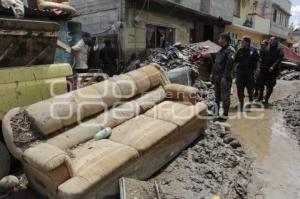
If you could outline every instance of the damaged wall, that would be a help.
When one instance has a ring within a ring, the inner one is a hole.
[[[83,0],[85,1],[79,0],[70,0],[71,5],[77,9],[79,16],[73,19],[78,22],[82,23],[82,27],[83,31],[87,31],[94,35],[107,34],[113,34],[111,29],[112,25],[116,23],[119,19],[119,13],[121,5],[119,0]]]
[[[123,43],[125,59],[127,60],[133,53],[138,52],[143,52],[146,48],[146,25],[153,25],[171,28],[175,29],[175,35],[174,42],[180,42],[184,44],[189,43],[191,29],[194,29],[194,19],[191,17],[184,16],[174,10],[174,12],[170,9],[160,7],[155,4],[150,3],[149,7],[147,6],[142,12],[140,9],[128,4],[126,10],[126,20],[125,25],[123,29]],[[134,18],[138,21],[134,25]]]

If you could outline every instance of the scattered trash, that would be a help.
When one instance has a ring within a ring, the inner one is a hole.
[[[93,84],[95,84],[103,81],[108,79],[109,77],[108,75],[100,72],[93,72],[91,73],[85,73],[77,74],[77,85],[75,85],[75,88],[81,88],[89,86]]]
[[[108,138],[112,133],[112,129],[108,127],[109,128],[106,128],[97,133],[94,137],[94,138],[96,141]]]
[[[214,43],[209,41],[197,43],[189,44],[184,46],[183,47],[181,43],[177,43],[165,49],[158,48],[154,49],[148,49],[144,56],[133,55],[130,62],[127,65],[125,72],[131,71],[149,64],[154,63],[158,64],[164,68],[167,72],[175,69],[184,68],[190,68],[193,72],[190,78],[194,82],[197,78],[201,77],[200,79],[204,80],[208,80],[207,77],[209,76],[210,68],[212,67],[212,63],[211,54],[215,54],[222,48]]]
[[[19,183],[19,179],[15,176],[9,175],[11,176],[7,176],[1,179],[0,182],[0,190],[10,190],[18,186],[20,182]]]
[[[5,8],[12,9],[13,12],[16,18],[23,18],[25,14],[24,4],[22,0],[0,0],[0,5],[4,7]]]
[[[184,67],[182,68],[176,68],[167,72],[167,75],[171,83],[179,84],[183,85],[192,86],[194,80],[196,75],[196,78],[198,74],[197,71],[194,70],[189,67]]]
[[[284,70],[280,73],[279,78],[279,79],[284,80],[291,81],[296,80],[300,80],[300,71],[290,70]]]

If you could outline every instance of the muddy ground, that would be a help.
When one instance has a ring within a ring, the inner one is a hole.
[[[281,100],[275,102],[274,104],[277,109],[278,110],[282,112],[287,126],[292,134],[295,135],[300,145],[300,91],[298,91],[298,92],[287,97]]]
[[[229,130],[217,124],[210,122],[209,127],[203,137],[186,150],[184,151],[158,175],[150,180],[159,182],[162,193],[162,198],[169,199],[204,199],[211,198],[214,196],[220,196],[221,198],[240,199],[247,199],[248,186],[252,180],[252,174],[253,170],[252,165],[252,160],[242,147],[238,140],[235,138]]]

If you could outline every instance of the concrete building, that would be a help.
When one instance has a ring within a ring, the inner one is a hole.
[[[233,40],[233,44],[237,44],[238,40],[245,36],[250,36],[252,39],[255,46],[260,47],[260,43],[265,39],[271,36],[276,36],[280,38],[284,41],[288,38],[288,28],[291,6],[291,2],[288,0],[234,0],[234,11],[233,24],[226,26],[226,30],[232,34]]]
[[[91,33],[101,39],[108,37],[113,38],[119,46],[126,60],[134,53],[143,51],[148,48],[163,47],[178,42],[186,43],[207,40],[216,40],[218,34],[224,30],[226,24],[232,23],[233,18],[233,14],[232,0],[84,0],[70,0],[71,4],[79,11],[80,15],[74,19],[82,23],[82,29]]]
[[[260,47],[261,42],[265,37],[265,35],[269,35],[270,27],[270,20],[264,16],[264,12],[265,0],[234,0],[234,11],[233,24],[226,26],[226,31],[231,33],[233,40],[233,44],[236,45],[238,44],[238,40],[242,39],[242,37],[247,36],[252,37],[253,43],[256,47]]]
[[[289,27],[289,21],[291,14],[291,4],[290,0],[269,0],[267,1],[266,2],[265,14],[270,20],[270,35],[276,36],[281,38],[281,39],[285,40],[288,38],[289,30],[288,25]]]

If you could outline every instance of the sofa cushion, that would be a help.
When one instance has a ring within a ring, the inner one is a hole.
[[[138,94],[138,88],[136,84],[136,83],[133,78],[126,74],[121,75],[117,76],[116,76],[111,79],[117,84],[121,91],[121,95],[119,97],[124,100],[132,98]]]
[[[177,126],[174,124],[142,115],[128,121],[112,130],[114,131],[109,139],[116,142],[133,147],[141,154],[143,154],[149,149],[162,141],[171,134],[177,131]]]
[[[146,73],[141,70],[137,70],[133,71],[126,74],[131,77],[135,82],[137,86],[137,90],[139,94],[142,94],[151,89],[151,82],[149,78]]]
[[[158,86],[158,85],[162,85],[164,75],[162,73],[162,71],[161,71],[159,66],[155,65],[151,65],[144,67],[140,69],[141,71],[145,73],[150,80],[151,84],[151,88],[154,88]]]
[[[98,124],[104,128],[108,127],[113,128],[125,122],[126,121],[131,119],[135,117],[141,113],[140,108],[136,102],[135,101],[131,101],[120,105],[114,108],[99,115],[96,119]]]
[[[175,84],[167,84],[169,85],[165,85],[164,88],[167,94],[167,98],[170,99],[183,102],[190,103],[194,106],[197,102],[197,95],[199,92],[199,90],[197,88],[183,85]]]
[[[72,151],[75,156],[74,160],[72,158],[75,173],[75,177],[71,179],[60,185],[58,194],[63,198],[81,198],[87,195],[86,191],[96,186],[100,186],[108,182],[112,181],[116,181],[123,176],[125,168],[131,165],[139,157],[138,152],[134,149],[130,147],[117,143],[113,142],[109,140],[102,140],[98,141],[91,141],[79,146]]]
[[[28,114],[29,117],[32,121],[33,127],[44,135],[46,135],[50,134],[55,131],[62,128],[63,124],[60,118],[56,118],[52,117],[52,113],[49,109],[49,107],[52,107],[52,103],[51,100],[45,100],[32,105],[31,105],[25,109]],[[45,110],[46,111],[41,111],[41,110]]]
[[[72,151],[75,157],[72,161],[73,166],[74,170],[75,176],[80,176],[85,177],[91,180],[96,176],[93,175],[103,176],[103,178],[115,169],[119,168],[124,164],[131,160],[138,158],[138,154],[137,151],[130,147],[104,139],[105,140],[96,141],[92,140],[84,144],[77,147]]]
[[[110,107],[115,103],[120,101],[121,91],[117,84],[112,81],[108,80],[103,82],[87,87],[59,96],[34,104],[26,108],[27,113],[32,120],[35,128],[44,135],[48,135],[53,133],[63,128],[81,121],[86,118],[94,115],[108,109]]]
[[[164,89],[161,87],[159,87],[147,93],[142,96],[141,96],[135,100],[136,104],[140,107],[142,113],[143,113],[152,108],[156,105],[163,101],[166,97],[166,93]]]
[[[104,128],[100,125],[96,119],[91,119],[76,126],[72,128],[68,129],[68,130],[49,139],[46,142],[61,149],[67,149],[71,148],[76,145],[80,144],[89,140],[93,138],[95,134],[96,134],[101,130]]]
[[[146,116],[165,121],[171,122],[181,127],[190,122],[193,118],[198,117],[205,116],[206,114],[206,105],[202,103],[199,103],[194,106],[195,105],[188,105],[178,102],[166,101],[156,106],[144,114],[146,115]]]
[[[30,148],[25,151],[23,156],[23,160],[28,164],[40,170],[47,172],[49,172],[56,169],[61,166],[61,165],[66,164],[69,166],[70,170],[70,174],[73,174],[72,166],[69,159],[65,152],[56,147],[53,146],[45,143],[42,143],[38,145]]]

